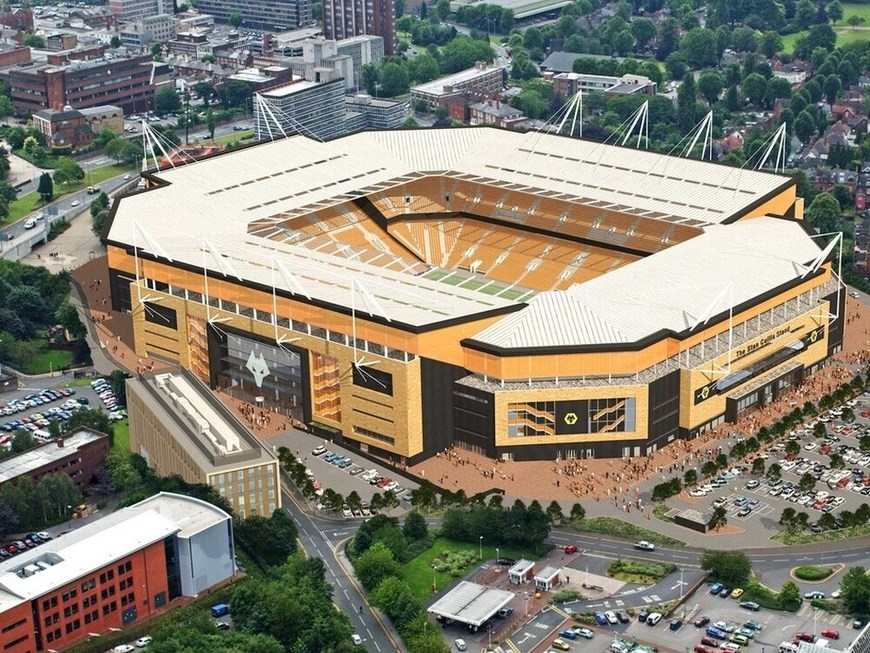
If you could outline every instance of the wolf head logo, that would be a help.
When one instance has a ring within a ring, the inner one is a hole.
[[[258,388],[262,387],[263,379],[271,373],[262,354],[255,355],[253,351],[251,351],[246,364],[246,369],[251,373],[254,378],[255,383]]]

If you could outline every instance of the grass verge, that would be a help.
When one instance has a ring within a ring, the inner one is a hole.
[[[616,536],[632,540],[645,540],[659,544],[674,546],[686,546],[685,542],[616,518],[608,517],[594,517],[583,520],[578,530]]]
[[[806,565],[797,567],[793,571],[793,575],[800,580],[809,581],[820,581],[825,579],[834,573],[835,569],[829,566],[820,566]]]
[[[130,165],[110,165],[88,171],[84,180],[78,183],[62,186],[57,184],[54,188],[54,202],[64,196],[81,190],[90,185],[98,185],[107,180],[126,173],[133,169]],[[0,226],[14,222],[37,210],[45,209],[45,204],[36,191],[21,196],[10,204],[8,216],[4,219],[0,219]]]
[[[43,374],[59,370],[72,364],[73,360],[73,355],[72,351],[66,350],[54,350],[46,349],[20,362],[14,362],[19,366],[22,373],[31,375],[38,374]],[[45,344],[41,342],[38,344]]]
[[[431,547],[403,565],[401,569],[401,576],[407,583],[416,597],[423,600],[432,595],[433,582],[438,591],[458,579],[447,572],[437,572],[432,567],[432,561],[451,553],[470,552],[479,556],[479,546],[471,543],[458,542],[444,538],[437,538]],[[542,551],[504,546],[497,549],[491,545],[483,545],[482,550],[483,560],[492,560],[498,557],[517,559],[524,557],[532,559],[540,558]]]
[[[794,546],[798,545],[822,542],[838,541],[855,537],[870,535],[870,523],[849,528],[824,532],[820,533],[791,532],[787,530],[776,534],[771,539],[788,546]]]
[[[607,575],[625,582],[650,585],[654,584],[676,569],[676,565],[660,562],[652,562],[629,559],[622,559],[613,562],[607,569]]]
[[[668,504],[660,503],[655,506],[652,511],[653,516],[662,521],[669,523],[673,523],[673,519],[667,516],[667,513],[670,512],[671,508]]]
[[[114,422],[114,432],[113,449],[121,453],[129,454],[130,452],[129,423],[127,418]]]

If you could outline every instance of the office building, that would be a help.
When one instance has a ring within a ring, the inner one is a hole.
[[[640,94],[645,95],[655,95],[657,88],[656,83],[644,76],[629,74],[618,76],[595,75],[570,72],[557,74],[552,77],[554,90],[558,96],[564,99],[573,96],[579,91],[587,92],[594,91],[604,92],[605,97]]]
[[[128,23],[122,26],[120,30],[120,38],[123,45],[135,47],[143,47],[155,42],[164,43],[175,38],[177,30],[177,22],[171,14],[159,14]]]
[[[393,0],[325,0],[322,5],[323,17],[323,34],[326,39],[341,40],[363,35],[381,36],[384,41],[384,52],[389,55],[396,53],[395,13]]]
[[[344,100],[347,111],[361,114],[364,120],[359,129],[387,130],[401,127],[410,116],[410,104],[406,101],[401,101],[377,99],[365,94],[358,94],[353,96],[346,96]],[[348,133],[359,130],[356,128],[348,127]]]
[[[301,133],[317,139],[326,140],[346,134],[344,97],[345,87],[344,78],[335,77],[333,69],[321,69],[314,72],[316,77],[325,81],[297,80],[287,84],[271,89],[260,94],[261,101],[255,102],[255,123],[258,140],[270,140],[283,134]]]
[[[169,0],[109,0],[108,5],[110,11],[117,21],[122,22],[134,22],[160,15],[173,15],[173,3]]]
[[[121,107],[126,114],[154,109],[154,87],[151,81],[151,54],[124,58],[107,56],[85,61],[73,61],[59,65],[36,63],[17,66],[0,71],[0,77],[9,83],[12,103],[17,109],[34,112],[44,109],[60,109],[67,105],[80,109],[110,104]]]
[[[411,103],[422,100],[431,111],[451,100],[466,93],[473,93],[478,96],[485,97],[500,94],[504,86],[505,78],[505,69],[497,67],[491,68],[484,62],[477,62],[474,68],[461,71],[452,75],[434,80],[411,88]]]
[[[197,4],[197,8],[201,13],[210,14],[219,22],[228,23],[233,14],[239,14],[242,18],[242,26],[253,29],[282,32],[310,26],[313,24],[311,0],[273,0],[267,3],[260,0],[201,0]]]
[[[211,504],[183,495],[160,493],[135,505],[111,514],[0,563],[0,649],[7,653],[30,653],[62,649],[91,635],[128,626],[165,608],[177,597],[195,597],[202,592],[231,578],[235,572],[231,516]]]
[[[345,446],[413,463],[455,444],[495,458],[538,459],[645,456],[678,439],[688,439],[767,404],[812,374],[842,347],[844,292],[836,273],[836,253],[806,225],[794,178],[626,148],[553,135],[480,128],[364,132],[321,143],[299,136],[242,149],[182,168],[146,174],[150,189],[118,200],[106,234],[113,307],[133,314],[136,353],[173,358],[213,387],[294,418]]]
[[[25,475],[35,483],[48,474],[61,472],[69,475],[80,489],[87,487],[109,450],[109,439],[105,434],[83,427],[70,434],[0,461],[0,485],[10,482],[16,482]]]
[[[232,506],[234,513],[242,517],[254,514],[269,516],[281,505],[279,464],[221,402],[217,401],[206,386],[190,372],[179,371],[155,374],[149,373],[127,380],[127,393],[131,451],[140,454],[161,477],[176,474],[189,483],[203,483],[213,486]],[[156,307],[153,321],[149,323],[148,329],[157,332],[170,325],[160,319],[161,308]]]

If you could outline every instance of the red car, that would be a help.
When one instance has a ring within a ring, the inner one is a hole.
[[[803,631],[800,631],[795,634],[795,638],[798,640],[812,643],[815,639],[815,636],[811,633]]]
[[[694,626],[698,628],[704,627],[710,622],[710,618],[706,616],[701,616],[694,621]]]
[[[711,638],[707,637],[703,637],[701,640],[701,644],[709,647],[718,648],[719,643],[715,640]]]
[[[714,652],[710,649],[704,646],[700,645],[695,645],[694,650],[695,653],[712,653]]]
[[[376,484],[376,487],[381,488],[383,488],[391,482],[392,482],[392,478],[386,477]]]
[[[565,546],[564,550],[566,554],[572,554],[577,553],[578,549],[576,545],[570,544]]]
[[[838,631],[833,629],[822,630],[821,633],[822,637],[829,639],[835,639],[833,640],[839,639],[840,635]]]

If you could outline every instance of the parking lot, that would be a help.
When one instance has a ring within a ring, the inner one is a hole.
[[[752,475],[748,466],[735,467],[705,482],[691,493],[692,499],[686,502],[708,514],[717,506],[725,507],[729,523],[746,528],[780,530],[779,520],[784,508],[791,507],[798,513],[806,512],[808,516],[808,530],[815,532],[843,526],[839,516],[843,510],[855,511],[862,503],[870,504],[870,440],[864,439],[865,450],[861,450],[861,437],[870,435],[870,395],[866,394],[807,423],[760,454],[768,471],[773,463],[780,465],[781,473],[779,478]],[[843,413],[854,412],[855,419],[848,423],[843,420]],[[826,513],[832,514],[828,524],[818,521]],[[827,435],[819,437],[813,432],[823,426]],[[841,468],[832,467],[832,458],[843,464]],[[802,481],[808,474],[814,481],[811,488],[807,480]]]

